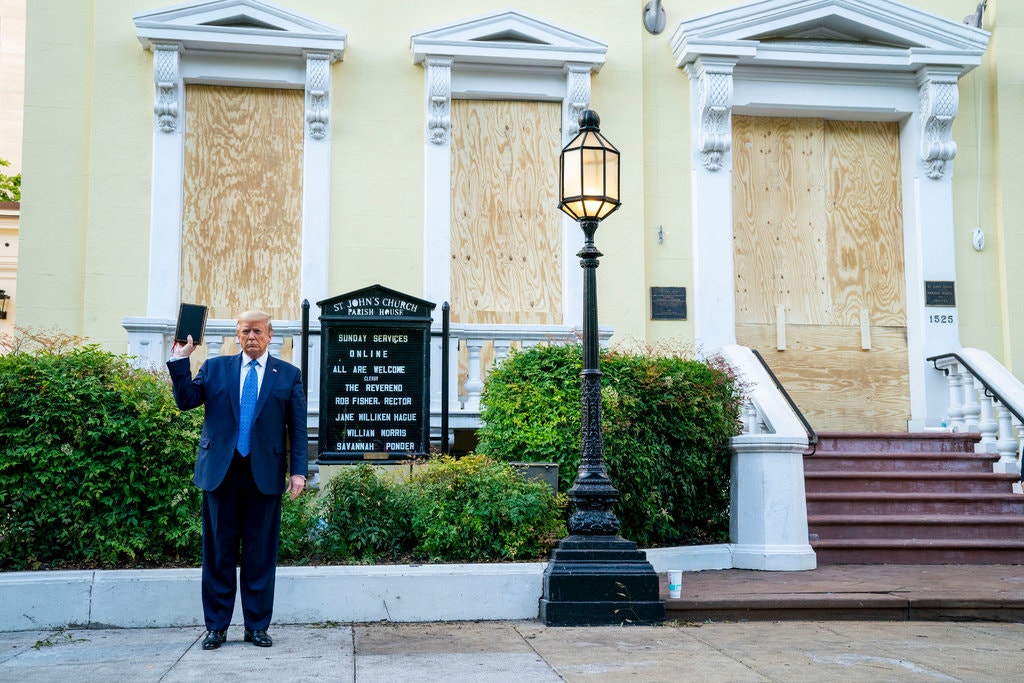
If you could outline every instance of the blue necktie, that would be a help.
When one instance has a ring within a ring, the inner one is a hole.
[[[250,434],[257,400],[258,388],[258,381],[256,368],[259,364],[255,359],[250,361],[249,368],[245,378],[241,395],[239,429],[237,444],[237,450],[243,457],[249,455],[250,449]]]

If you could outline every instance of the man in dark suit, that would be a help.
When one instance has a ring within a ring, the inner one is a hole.
[[[195,348],[190,335],[186,344],[174,343],[168,365],[178,408],[188,410],[205,404],[205,415],[194,474],[194,483],[203,490],[202,515],[203,539],[202,596],[206,628],[203,649],[216,649],[226,641],[226,632],[232,616],[236,589],[236,566],[240,566],[240,590],[245,630],[244,640],[265,648],[273,645],[267,631],[272,615],[283,493],[286,489],[294,500],[303,490],[308,469],[307,454],[306,404],[299,368],[270,356],[267,350],[272,336],[270,315],[260,311],[248,311],[239,317],[235,331],[242,351],[239,355],[208,358],[193,379],[188,358]]]

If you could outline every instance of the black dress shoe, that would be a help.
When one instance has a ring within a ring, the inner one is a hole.
[[[210,650],[219,648],[226,640],[226,630],[216,630],[212,631],[208,631],[206,636],[203,641],[202,646],[203,650]]]
[[[264,647],[271,647],[273,643],[272,639],[265,630],[254,630],[245,629],[244,641],[253,643],[255,646]]]

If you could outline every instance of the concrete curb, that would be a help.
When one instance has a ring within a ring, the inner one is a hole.
[[[497,564],[377,565],[278,568],[274,620],[278,624],[336,621],[340,623],[381,621],[404,622],[537,619],[546,562]],[[43,630],[69,627],[88,628],[153,628],[203,625],[200,591],[201,569],[58,571],[0,573],[0,631]],[[691,571],[732,567],[729,545],[647,549],[648,559],[659,573],[675,568]],[[236,604],[234,624],[241,624],[241,607]]]

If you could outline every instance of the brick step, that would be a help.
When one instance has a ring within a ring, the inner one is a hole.
[[[869,539],[863,540],[839,539],[835,540],[818,540],[811,543],[815,551],[819,565],[853,564],[1024,564],[1024,541],[980,539],[970,540],[890,539]]]
[[[990,471],[986,473],[962,472],[930,472],[922,473],[900,472],[805,472],[805,486],[807,493],[895,492],[914,493],[1012,493],[1012,484],[1019,479],[1018,475],[994,473]]]
[[[947,453],[929,452],[886,454],[853,451],[838,453],[817,453],[813,456],[804,458],[804,472],[839,471],[879,472],[898,471],[971,472],[992,472],[992,466],[999,458],[998,454],[984,453]]]
[[[979,539],[1024,541],[1024,525],[1019,517],[1000,515],[896,515],[889,517],[874,515],[816,515],[808,517],[809,533],[821,540],[880,539],[909,539],[952,540]]]
[[[807,515],[872,514],[886,515],[899,514],[933,514],[996,515],[1009,514],[1024,515],[1024,496],[1015,494],[961,493],[928,494],[916,493],[807,493]]]
[[[980,441],[980,434],[974,433],[931,432],[909,433],[859,433],[819,432],[816,454],[849,451],[883,453],[932,452],[951,453],[956,452],[973,453],[975,444]]]

